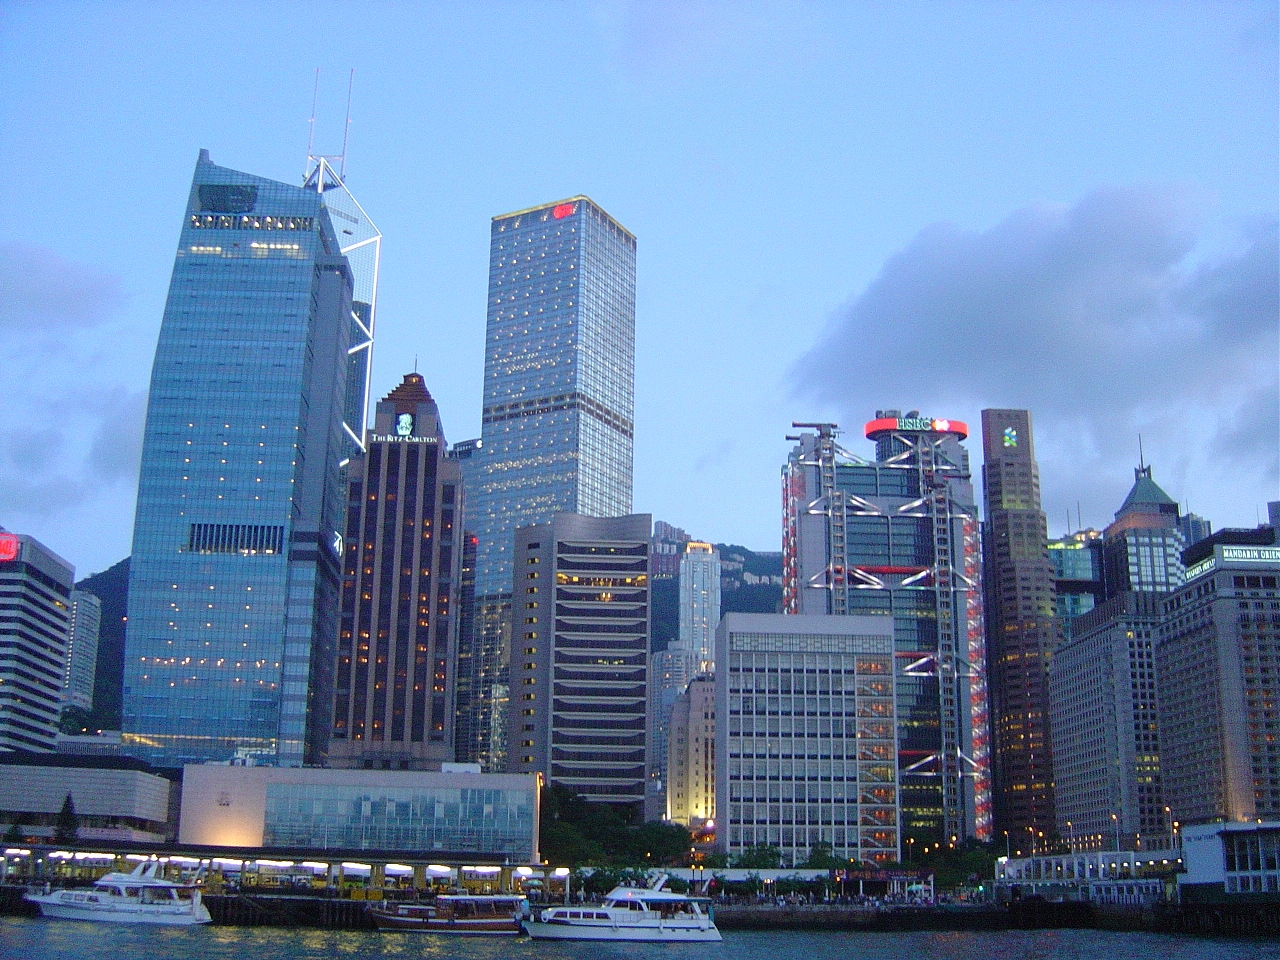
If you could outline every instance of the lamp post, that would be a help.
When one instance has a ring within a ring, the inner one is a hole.
[[[1006,843],[1006,859],[1011,859],[1010,849],[1010,845],[1009,834],[1008,830],[1004,830],[1003,832]]]
[[[1118,853],[1121,849],[1120,840],[1120,825],[1118,816],[1115,812],[1111,813],[1111,818],[1115,826],[1115,849]]]
[[[1069,852],[1074,854],[1074,848],[1072,838],[1072,822],[1069,820],[1066,821],[1067,833],[1067,843]]]

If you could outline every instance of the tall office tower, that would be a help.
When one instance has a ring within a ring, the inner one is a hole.
[[[305,187],[295,187],[217,166],[201,151],[187,205],[152,374],[141,466],[130,577],[123,702],[124,748],[159,765],[226,760],[239,755],[290,767],[322,760],[332,724],[332,687],[341,563],[337,548],[344,508],[340,464],[364,433],[343,420],[350,403],[352,356],[368,351],[361,303],[373,304],[373,278],[356,272],[344,249],[365,260],[377,253],[350,197],[323,161]]]
[[[1184,552],[1186,580],[1164,599],[1156,646],[1164,794],[1173,818],[1184,823],[1280,819],[1280,664],[1280,546],[1274,526],[1249,530],[1221,530]]]
[[[1212,521],[1192,513],[1179,516],[1178,527],[1187,548],[1212,534]]]
[[[986,518],[983,527],[984,597],[994,753],[995,819],[997,828],[1015,835],[1029,830],[1050,835],[1055,829],[1052,749],[1049,732],[1048,669],[1051,656],[1061,639],[1061,625],[1056,614],[1055,578],[1047,547],[1047,525],[1040,499],[1040,486],[1029,410],[983,409],[983,481]]]
[[[53,752],[62,703],[74,568],[34,538],[0,531],[0,750],[20,749],[43,752]]]
[[[651,518],[647,513],[606,519],[562,512],[546,523],[521,528],[516,535],[514,622],[517,650],[513,651],[509,726],[511,746],[507,756],[507,773],[538,773],[591,801],[640,805],[646,798],[646,718],[649,617],[649,546]]]
[[[71,613],[63,689],[63,704],[88,711],[92,706],[102,612],[100,599],[89,591],[73,590],[71,596]]]
[[[366,437],[366,454],[351,461],[348,470],[348,497],[340,625],[337,644],[334,720],[328,763],[335,768],[438,770],[441,762],[453,760],[454,707],[459,579],[463,553],[461,469],[457,460],[448,458],[438,410],[419,373],[411,373],[377,405],[373,430]]]
[[[463,464],[468,497],[467,529],[477,535],[476,610],[472,635],[467,639],[479,684],[474,692],[476,743],[473,755],[492,770],[501,768],[511,649],[506,624],[511,608],[513,535],[518,528],[550,521],[559,512],[616,518],[630,513],[632,496],[635,281],[635,237],[591,200],[581,196],[493,218],[492,225],[481,444]]]
[[[1062,628],[1063,642],[1069,641],[1073,635],[1074,620],[1093,609],[1103,596],[1101,548],[1102,533],[1089,527],[1048,541],[1048,556],[1054,578],[1055,611]]]
[[[692,539],[686,531],[663,521],[655,521],[651,547],[652,576],[655,580],[676,578],[679,574],[679,568],[686,544]]]
[[[987,702],[978,523],[963,440],[968,432],[964,423],[882,411],[865,428],[866,437],[877,444],[877,459],[869,462],[838,447],[834,424],[799,424],[815,431],[801,434],[784,470],[783,609],[786,614],[887,615],[894,621],[899,770],[903,834],[920,842],[991,837]]]
[[[715,632],[720,616],[720,556],[711,544],[692,541],[687,544],[680,563],[679,577],[680,603],[679,646],[689,651],[696,659],[698,672],[713,671],[714,642]]]
[[[1054,761],[1057,832],[1074,849],[1114,849],[1117,842],[1130,850],[1140,840],[1149,847],[1167,845],[1171,839],[1161,786],[1158,693],[1155,659],[1155,632],[1161,616],[1161,598],[1157,594],[1127,592],[1107,600],[1075,620],[1072,637],[1062,642],[1049,664],[1049,712]]]
[[[895,698],[895,621],[887,616],[784,615],[727,613],[718,627],[716,650],[716,836],[719,849],[734,856],[757,844],[778,847],[789,865],[800,864],[818,843],[827,843],[836,857],[868,861],[899,860],[902,839],[899,805],[902,793],[899,749],[901,698]]]
[[[1185,545],[1179,526],[1178,504],[1153,481],[1151,465],[1140,465],[1135,471],[1135,482],[1112,523],[1104,530],[1102,574],[1105,596],[1110,597],[1128,591],[1161,593],[1176,589],[1183,581],[1182,551]]]
[[[703,676],[693,679],[674,701],[670,719],[670,748],[665,768],[666,796],[665,819],[696,828],[703,826],[715,817],[715,683],[712,677]]]

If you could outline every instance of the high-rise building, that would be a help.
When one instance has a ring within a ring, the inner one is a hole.
[[[1178,522],[1178,528],[1182,535],[1185,545],[1189,547],[1212,534],[1212,525],[1209,520],[1192,513],[1180,515]]]
[[[1153,481],[1151,465],[1142,465],[1135,469],[1135,482],[1112,523],[1104,530],[1102,573],[1105,595],[1110,598],[1126,591],[1164,593],[1177,588],[1183,581],[1182,551],[1185,545],[1179,525],[1178,504]]]
[[[0,531],[0,750],[54,751],[59,716],[62,706],[74,571],[73,567],[34,538]]]
[[[1073,621],[1094,608],[1103,595],[1101,550],[1103,533],[1089,527],[1048,541],[1048,558],[1053,571],[1054,581],[1055,611],[1062,628],[1063,642],[1069,641],[1073,634]]]
[[[899,859],[903,837],[899,827],[900,778],[898,740],[900,698],[895,699],[895,623],[888,616],[742,614],[727,613],[717,629],[715,695],[716,844],[722,851],[735,856],[756,845],[777,846],[788,865],[798,865],[822,842],[840,859],[879,861]]]
[[[75,589],[71,595],[71,613],[63,692],[64,704],[88,711],[92,707],[102,612],[102,605],[98,597],[87,591]]]
[[[1164,598],[1156,645],[1164,797],[1173,818],[1184,823],[1233,822],[1280,819],[1280,705],[1280,560],[1276,529],[1267,525],[1256,530],[1221,530],[1184,551],[1185,581]]]
[[[464,638],[477,682],[472,697],[475,715],[465,722],[476,732],[476,741],[467,754],[493,769],[501,768],[511,652],[507,622],[511,609],[513,536],[518,528],[550,521],[557,512],[612,518],[630,514],[632,493],[635,284],[635,237],[586,196],[581,196],[496,217],[492,223],[481,442],[463,465],[468,497],[467,529],[478,537],[475,579],[476,609],[471,636]]]
[[[891,616],[894,626],[900,798],[903,836],[922,842],[949,842],[951,837],[989,839],[991,827],[987,707],[979,532],[966,451],[961,443],[969,431],[961,422],[881,410],[864,432],[877,446],[877,460],[869,461],[839,448],[834,424],[795,424],[814,431],[801,434],[784,470],[783,611],[788,614]]]
[[[1049,730],[1048,663],[1062,636],[1057,615],[1054,576],[1049,557],[1046,519],[1041,504],[1030,412],[1025,410],[983,409],[983,481],[986,518],[983,527],[984,582],[988,669],[992,719],[995,824],[998,829],[1019,835],[1024,831],[1051,834],[1055,828],[1052,749]]]
[[[665,769],[666,819],[692,827],[701,827],[715,818],[715,684],[713,676],[701,676],[693,679],[675,699],[670,716],[669,732],[670,744]]]
[[[438,769],[441,762],[453,760],[453,687],[455,682],[459,580],[463,553],[461,469],[457,460],[448,458],[438,410],[419,373],[411,373],[377,405],[373,429],[366,435],[365,452],[348,466],[348,498],[340,624],[335,675],[334,725],[329,750],[330,766],[375,769]]]
[[[680,600],[679,646],[691,653],[697,661],[697,672],[710,672],[713,668],[715,631],[720,617],[720,561],[718,552],[710,543],[692,541],[687,543],[680,563],[679,578]]]
[[[377,232],[323,159],[303,188],[219,167],[201,150],[184,218],[152,374],[144,438],[130,574],[123,713],[124,747],[154,763],[168,765],[251,756],[261,762],[292,766],[322,760],[332,724],[332,678],[340,580],[338,547],[343,517],[342,463],[363,436],[363,385],[357,372],[367,360],[376,282]]]
[[[549,521],[517,530],[512,662],[507,773],[538,773],[591,801],[641,805],[647,794],[647,731],[646,720],[649,629],[649,548],[651,517],[648,513],[606,519],[562,512]]]
[[[1170,819],[1166,816],[1161,785],[1158,686],[1155,662],[1155,634],[1161,615],[1159,594],[1126,592],[1105,601],[1074,621],[1073,636],[1058,647],[1049,664],[1049,720],[1054,753],[1056,830],[1075,849],[1115,849],[1117,837],[1123,850],[1143,839],[1150,848],[1171,841]]]

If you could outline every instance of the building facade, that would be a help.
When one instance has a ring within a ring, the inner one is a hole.
[[[374,426],[365,439],[366,452],[349,463],[341,613],[336,664],[334,722],[329,752],[330,766],[381,769],[431,769],[453,759],[458,593],[463,551],[461,470],[457,461],[448,458],[438,410],[419,373],[411,373],[377,405]]]
[[[468,501],[467,528],[478,538],[475,577],[476,612],[468,645],[477,684],[471,699],[476,715],[466,721],[477,735],[467,754],[495,770],[502,765],[512,649],[506,620],[511,616],[514,535],[520,527],[549,522],[559,512],[611,518],[630,514],[632,494],[635,288],[635,237],[589,198],[581,196],[496,217],[492,221],[481,442],[464,464]]]
[[[1158,594],[1124,592],[1076,619],[1072,636],[1054,652],[1049,671],[1049,716],[1055,763],[1056,832],[1076,850],[1132,849],[1144,841],[1147,848],[1166,847],[1172,843],[1172,819],[1166,812],[1161,784],[1155,637],[1161,614],[1161,598]]]
[[[1055,611],[1062,628],[1063,642],[1069,641],[1072,636],[1074,620],[1095,607],[1103,596],[1101,547],[1102,532],[1090,528],[1076,531],[1048,541],[1048,555],[1054,578]]]
[[[783,611],[788,614],[890,616],[894,624],[900,796],[903,835],[920,843],[991,837],[989,745],[979,529],[966,452],[961,443],[968,433],[964,423],[881,410],[864,430],[878,450],[874,462],[848,452],[837,445],[835,424],[806,424],[784,470]]]
[[[1280,819],[1280,674],[1280,551],[1274,527],[1262,527],[1255,531],[1222,530],[1185,551],[1185,582],[1164,599],[1156,646],[1164,796],[1174,818],[1184,824]]]
[[[692,541],[686,544],[680,563],[679,578],[680,602],[679,645],[693,655],[697,664],[696,672],[711,672],[714,668],[713,658],[715,632],[720,616],[720,586],[721,566],[718,552],[710,543]]]
[[[894,622],[887,616],[725,614],[717,631],[715,715],[716,845],[732,857],[761,844],[780,849],[785,865],[800,865],[819,843],[826,843],[837,858],[864,861],[899,860],[902,841],[899,804]]]
[[[0,531],[0,750],[54,751],[64,689],[74,576],[73,567],[34,538]]]
[[[699,676],[690,681],[675,699],[669,718],[669,748],[665,767],[666,819],[695,828],[702,827],[715,818],[715,746],[716,738],[715,683],[713,676]]]
[[[322,761],[332,723],[332,670],[337,626],[343,498],[340,465],[363,435],[363,408],[355,424],[344,419],[354,407],[352,367],[368,349],[375,276],[357,275],[344,249],[366,261],[376,245],[376,231],[323,163],[306,187],[291,186],[217,166],[201,151],[187,205],[152,373],[144,437],[130,576],[123,702],[124,748],[158,765],[249,756],[282,766]]]
[[[1182,551],[1185,547],[1177,503],[1153,480],[1151,465],[1135,467],[1135,482],[1111,524],[1104,531],[1102,550],[1102,577],[1105,596],[1112,597],[1127,591],[1154,593],[1164,593],[1176,589],[1183,581]]]
[[[98,597],[88,591],[73,590],[71,596],[71,614],[63,693],[63,703],[86,711],[92,708],[102,610],[102,605]]]
[[[524,527],[517,532],[512,669],[507,770],[512,773],[538,773],[591,801],[621,804],[642,804],[646,796],[649,617],[650,587],[648,570],[651,517],[647,513],[609,519],[560,513],[549,523]]]
[[[1042,507],[1030,412],[1025,410],[983,409],[983,482],[986,517],[983,527],[984,584],[989,688],[990,692],[995,824],[998,829],[1020,834],[1027,830],[1050,833],[1055,829],[1053,752],[1049,731],[1049,661],[1061,638],[1061,625],[1057,616],[1054,573],[1049,558],[1046,519]]]

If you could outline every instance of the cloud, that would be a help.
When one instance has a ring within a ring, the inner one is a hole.
[[[792,371],[792,391],[852,425],[869,418],[877,407],[919,408],[934,415],[976,418],[982,407],[1025,407],[1033,411],[1046,505],[1084,500],[1095,524],[1107,521],[1129,487],[1128,467],[1137,461],[1137,433],[1164,463],[1156,470],[1175,497],[1180,483],[1201,506],[1225,504],[1228,496],[1274,497],[1276,474],[1277,317],[1280,312],[1276,221],[1254,228],[1238,248],[1208,263],[1195,260],[1200,233],[1196,197],[1180,187],[1101,188],[1072,206],[1040,204],[1021,209],[984,232],[939,223],[922,230],[905,249],[890,258],[874,281],[840,313]]]
[[[90,327],[107,320],[124,301],[119,277],[66,259],[49,249],[11,241],[0,242],[0,330]]]

